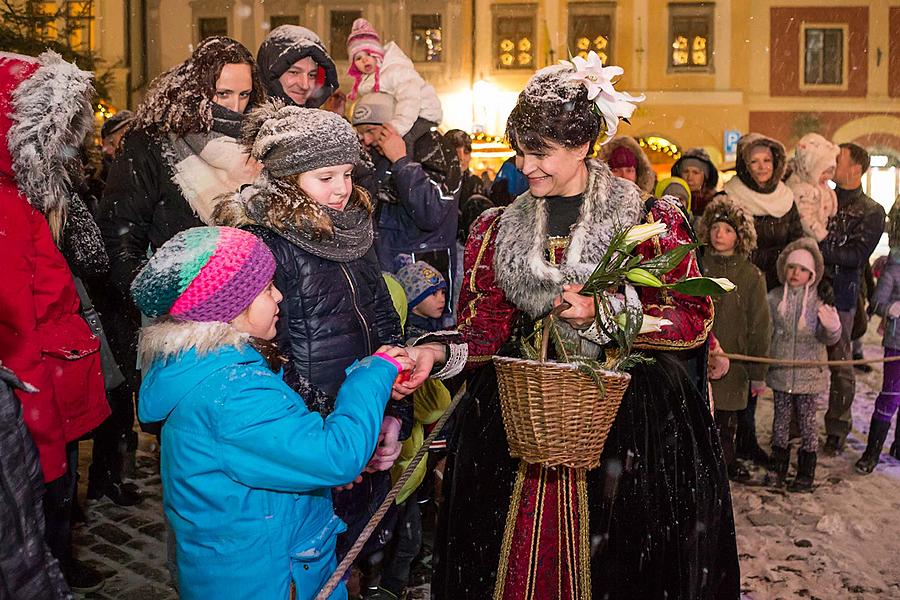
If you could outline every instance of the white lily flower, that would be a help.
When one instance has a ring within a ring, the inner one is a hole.
[[[729,292],[735,289],[736,285],[728,279],[723,277],[718,278],[709,278],[722,288],[725,292]]]
[[[662,327],[669,326],[673,324],[670,320],[663,318],[644,314],[641,328],[639,334],[653,333],[662,331]]]
[[[636,225],[632,226],[626,234],[624,241],[626,245],[641,243],[657,235],[661,236],[666,234],[667,230],[667,224],[663,222],[655,222]]]
[[[576,71],[570,75],[571,80],[583,83],[588,90],[588,98],[594,102],[605,121],[607,140],[612,138],[616,133],[620,118],[630,119],[636,107],[634,103],[645,101],[645,95],[633,96],[625,92],[620,92],[615,89],[613,78],[620,76],[624,73],[623,68],[616,66],[603,67],[600,57],[592,50],[586,59],[579,57],[573,57],[572,61],[560,61],[573,65]]]

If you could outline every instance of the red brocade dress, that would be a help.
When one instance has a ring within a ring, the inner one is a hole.
[[[606,443],[599,468],[585,472],[527,464],[509,456],[491,358],[495,354],[518,356],[517,337],[533,331],[537,321],[511,302],[498,282],[497,243],[502,211],[492,209],[475,223],[465,251],[465,273],[459,307],[459,329],[468,345],[469,393],[458,409],[444,481],[445,498],[436,539],[432,595],[438,599],[572,599],[739,598],[739,573],[730,494],[720,447],[705,394],[705,341],[713,319],[711,300],[648,288],[639,288],[645,313],[672,321],[662,332],[640,336],[635,346],[656,360],[631,370],[633,378]],[[692,233],[679,208],[667,200],[648,201],[637,220],[667,223],[670,233],[644,242],[635,250],[649,258],[692,240]],[[551,265],[564,265],[571,238],[543,238],[544,259]],[[701,275],[693,252],[665,280]],[[531,232],[522,227],[517,235],[524,239],[546,230],[539,223]],[[578,516],[589,512],[589,524]]]

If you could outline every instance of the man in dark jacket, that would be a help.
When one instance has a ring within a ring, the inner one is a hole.
[[[833,181],[837,184],[838,211],[828,222],[828,235],[819,244],[825,261],[826,271],[832,279],[836,307],[840,316],[842,327],[841,340],[828,348],[829,360],[851,360],[851,334],[862,272],[884,230],[885,210],[861,190],[861,179],[869,165],[869,154],[857,144],[842,144]],[[824,452],[834,455],[841,451],[851,427],[851,408],[855,393],[855,375],[852,367],[843,365],[831,368],[831,386],[828,411],[825,416],[827,439]]]
[[[318,108],[332,95],[339,85],[335,64],[326,51],[320,39],[312,30],[296,25],[280,25],[269,33],[258,50],[257,59],[264,85],[269,95],[283,100],[288,103],[309,108]]]
[[[22,416],[22,405],[13,392],[13,387],[26,393],[36,391],[33,387],[20,381],[13,372],[0,365],[0,541],[0,598],[14,598],[20,600],[60,600],[72,597],[61,573],[59,565],[44,540],[45,525],[41,498],[44,493],[42,474],[36,449]]]
[[[354,110],[352,121],[362,139],[363,145],[372,153],[377,183],[376,208],[376,249],[382,268],[393,273],[400,267],[395,262],[398,254],[412,254],[414,261],[423,260],[443,273],[451,287],[457,276],[455,268],[459,194],[461,177],[458,158],[436,131],[428,129],[417,137],[400,137],[388,123],[394,115],[394,99],[388,94],[377,92],[361,97]],[[410,133],[418,129],[415,124]]]

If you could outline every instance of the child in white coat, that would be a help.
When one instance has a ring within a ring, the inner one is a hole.
[[[419,135],[414,135],[409,139],[417,139],[424,129],[435,127],[442,119],[442,107],[434,88],[419,75],[412,62],[393,41],[383,46],[379,35],[367,20],[358,17],[354,22],[347,41],[348,55],[351,62],[348,74],[356,80],[348,97],[351,101],[366,94],[379,91],[392,95],[396,103],[395,113],[390,125],[404,138],[415,126]]]

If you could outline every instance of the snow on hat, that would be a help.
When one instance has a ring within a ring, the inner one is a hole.
[[[101,138],[106,138],[127,125],[134,117],[134,112],[127,110],[121,110],[105,120],[101,128]]]
[[[285,105],[280,101],[276,100],[267,103],[251,112],[243,131],[245,144],[250,150],[251,156],[262,163],[274,177],[284,177],[325,167],[356,163],[360,155],[359,141],[355,132],[348,122],[338,115],[329,111]]]
[[[347,40],[347,48],[348,56],[352,62],[357,54],[362,51],[384,58],[384,49],[379,35],[372,25],[364,18],[358,18],[352,23],[352,28]]]
[[[611,153],[607,162],[610,168],[610,169],[630,167],[635,169],[637,166],[637,158],[631,150],[623,146],[619,146]]]
[[[208,322],[215,321],[230,322],[248,307],[271,281],[275,271],[275,260],[267,246],[251,233],[231,227],[199,227],[181,231],[161,246],[137,276],[131,286],[131,293],[137,307],[147,316],[156,317],[167,314],[180,320]]]
[[[397,274],[397,278],[402,285],[407,297],[409,310],[411,310],[429,296],[441,289],[447,289],[447,284],[440,272],[424,261],[418,261],[401,268]]]
[[[365,95],[361,98],[354,108],[351,121],[353,126],[368,124],[382,125],[389,122],[393,119],[395,107],[395,102],[393,97],[386,93],[380,92],[376,92]]]

